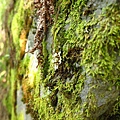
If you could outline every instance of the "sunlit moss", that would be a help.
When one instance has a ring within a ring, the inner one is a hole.
[[[16,12],[13,16],[11,27],[12,34],[13,38],[13,42],[17,51],[16,50],[17,54],[16,53],[17,60],[20,56],[22,59],[24,52],[27,39],[27,35],[31,26],[32,20],[30,19],[33,19],[29,16],[32,14],[32,9],[31,4],[29,5],[28,6],[29,2],[25,5],[25,1],[24,0],[20,0],[18,1],[17,1],[15,6],[14,11],[16,11]]]
[[[24,5],[24,0],[19,0],[16,5],[17,11],[17,12],[14,16],[12,22],[12,29],[11,27],[13,36],[13,41],[17,48],[18,46],[19,48],[19,41],[20,33],[24,26],[25,21],[24,20],[24,7],[23,9]]]
[[[17,115],[17,120],[24,120],[24,117],[22,111],[21,113]]]

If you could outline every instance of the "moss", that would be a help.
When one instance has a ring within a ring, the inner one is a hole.
[[[24,74],[28,71],[29,68],[28,67],[30,62],[30,58],[27,54],[26,57],[22,60],[21,61],[19,67],[19,72],[18,70],[19,73],[18,74],[22,76]]]
[[[3,18],[7,4],[8,1],[9,3],[9,0],[5,1],[3,1],[1,0],[0,3],[0,9],[1,7],[0,11],[1,15],[0,13],[0,27],[1,25],[0,30],[3,25],[4,19],[3,20],[4,16]]]
[[[81,66],[85,66],[86,73],[94,78],[111,81],[111,84],[116,83],[118,84],[119,80],[119,61],[116,61],[117,57],[117,54],[119,54],[119,15],[119,5],[112,5],[107,7],[99,18],[95,18],[92,14],[89,21],[81,19],[84,14],[85,16],[84,11],[85,12],[83,8],[87,5],[87,1],[78,0],[80,1],[58,1],[56,5],[56,13],[54,20],[55,22],[52,29],[54,42],[52,49],[55,49],[55,52],[61,51],[62,53],[61,58],[62,56],[62,64],[58,66],[58,70],[54,71],[51,67],[52,62],[46,67],[49,68],[46,79],[42,79],[40,83],[46,86],[46,90],[50,91],[49,95],[43,98],[36,99],[36,103],[40,101],[40,105],[35,105],[36,109],[38,109],[40,115],[39,118],[54,119],[81,119],[86,116],[86,119],[91,116],[90,111],[95,111],[97,107],[92,104],[94,103],[90,103],[89,108],[85,105],[86,107],[85,112],[85,116],[80,116],[80,109],[81,109],[80,105],[81,101],[79,95],[83,85],[85,79],[85,75]],[[58,97],[58,102],[57,106],[52,106],[52,101],[56,100],[56,97]],[[95,102],[94,96],[90,94],[89,97]],[[77,69],[74,64],[78,64],[79,66]],[[85,32],[86,30],[90,30],[89,33]],[[57,88],[59,92],[56,93]],[[111,24],[112,26],[113,29],[111,29]],[[96,27],[99,25],[101,27]],[[96,69],[93,67],[95,65]],[[72,74],[69,73],[72,71]]]
[[[57,63],[52,62],[53,57],[52,52],[48,52],[46,46],[46,41],[44,40],[42,44],[43,46],[44,63],[42,68],[38,68],[38,72],[31,69],[31,61],[27,58],[22,61],[20,66],[19,73],[21,75],[26,74],[23,78],[22,83],[24,94],[24,102],[27,103],[28,112],[30,112],[34,119],[52,120],[61,119],[70,120],[77,119],[75,120],[89,119],[91,116],[90,112],[96,110],[96,106],[94,104],[96,101],[94,95],[90,94],[88,97],[92,99],[89,104],[84,104],[84,114],[82,114],[80,110],[83,106],[80,106],[81,102],[80,93],[83,87],[84,81],[87,74],[95,78],[109,81],[112,85],[116,85],[119,90],[119,82],[120,62],[116,59],[120,55],[119,50],[120,41],[119,43],[120,33],[119,29],[120,27],[119,18],[120,20],[119,6],[115,4],[107,7],[101,15],[97,19],[91,12],[85,15],[85,11],[87,4],[87,0],[58,0],[56,3],[54,19],[54,23],[52,29],[53,39],[53,43],[52,50],[55,50],[56,53],[60,51],[61,53],[62,63],[58,65],[58,69],[56,71],[53,66]],[[20,0],[16,5],[18,9],[13,19],[12,26],[13,40],[15,45],[19,46],[19,40],[21,32],[25,25],[25,10],[23,7],[23,0]],[[118,112],[117,108],[119,107],[119,99],[116,104],[115,112]],[[91,18],[89,20],[83,19],[82,16]],[[18,8],[18,3],[20,4]],[[19,51],[19,47],[17,48]]]
[[[16,86],[15,88],[16,84],[16,78],[15,80],[16,73],[17,72],[13,69],[12,68],[9,74],[10,75],[9,80],[10,78],[9,84],[11,88],[7,97],[5,101],[5,104],[10,115],[11,115],[11,119],[14,119],[16,117],[15,112],[15,105],[16,107],[15,98],[16,100],[14,92],[16,91]]]
[[[7,78],[8,82],[9,87],[10,85],[10,90],[7,97],[6,101],[6,105],[8,109],[8,111],[10,115],[10,119],[14,120],[17,119],[22,119],[21,115],[19,116],[17,116],[16,111],[16,107],[17,101],[16,96],[17,98],[17,90],[19,83],[19,81],[18,81],[21,75],[22,76],[27,70],[27,66],[28,68],[29,62],[28,64],[29,58],[27,57],[22,61],[20,61],[20,38],[21,32],[24,28],[27,31],[25,36],[25,40],[26,38],[30,28],[31,22],[31,20],[29,24],[28,16],[32,15],[31,14],[31,6],[30,6],[27,8],[25,8],[24,4],[24,0],[18,0],[15,4],[14,8],[10,13],[8,19],[8,25],[11,29],[10,37],[10,41],[9,38],[8,38],[10,46],[8,44],[8,47],[12,47],[11,46],[14,48],[15,46],[15,48],[16,49],[8,48],[10,49],[9,54],[10,52],[11,58],[8,60],[12,61],[10,60],[12,59],[13,64],[14,62],[13,66],[10,65],[6,67],[10,70],[6,71],[8,72]],[[30,83],[30,84],[29,88],[33,87],[33,83]],[[13,57],[13,54],[15,54],[14,58],[12,58]],[[13,37],[13,42],[12,40]],[[20,116],[21,118],[19,118]],[[23,66],[25,67],[22,67]]]
[[[43,59],[44,63],[43,64],[44,67],[43,74],[44,79],[48,73],[49,66],[50,62],[48,58],[49,54],[48,55],[47,44],[45,40],[44,40],[42,44],[43,46],[43,53],[44,59],[43,57],[44,61]]]
[[[32,12],[32,6],[28,5],[30,3],[28,2],[25,7],[25,3],[24,0],[20,0],[16,2],[16,7],[15,5],[14,11],[16,11],[16,12],[13,17],[11,28],[12,33],[13,37],[13,42],[16,48],[17,52],[16,57],[19,58],[24,55],[19,56],[21,55],[19,54],[25,54],[23,53],[19,53],[22,51],[24,52],[25,48],[24,50],[20,47],[23,47],[23,49],[26,44],[26,41],[28,33],[32,23],[32,19],[31,21],[32,18],[30,17],[32,13],[31,10]],[[23,39],[25,40],[20,40]]]
[[[11,27],[13,36],[13,41],[16,46],[19,46],[19,39],[20,33],[23,28],[25,22],[24,19],[24,10],[23,5],[24,7],[24,1],[23,0],[19,0],[16,4],[17,13],[14,15],[12,23],[12,29]]]
[[[17,120],[24,120],[24,118],[23,113],[21,113],[17,116]]]

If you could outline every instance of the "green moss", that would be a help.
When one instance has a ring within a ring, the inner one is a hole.
[[[92,38],[82,42],[86,46],[83,46],[84,48],[82,59],[82,64],[86,67],[86,71],[93,76],[95,76],[96,78],[97,75],[103,79],[109,80],[113,80],[115,81],[119,79],[119,76],[117,75],[119,70],[117,67],[119,67],[119,61],[116,61],[120,53],[119,52],[119,44],[120,46],[119,39],[120,35],[119,32],[120,24],[118,18],[119,20],[119,7],[116,5],[112,5],[107,8],[106,9],[107,12],[106,15],[101,15],[101,16],[96,24],[96,26],[99,22],[99,28],[93,28],[91,34]],[[86,28],[89,25],[91,25],[93,21],[91,20],[90,22],[86,24]],[[111,9],[115,10],[113,11],[111,13]],[[115,19],[110,19],[113,18]],[[114,77],[115,76],[116,76],[116,78]],[[94,69],[93,67],[94,65]],[[116,22],[117,21],[119,22]],[[114,76],[113,75],[114,74]]]
[[[17,116],[17,120],[24,120],[24,117],[22,112]]]
[[[12,12],[10,16],[14,17],[13,18],[12,21],[11,28],[13,39],[13,43],[16,49],[16,58],[18,59],[20,56],[20,36],[23,29],[27,31],[27,29],[29,29],[27,24],[28,20],[28,16],[29,18],[32,13],[31,6],[25,6],[25,4],[24,0],[18,0],[16,3],[14,10],[15,11],[17,12],[12,15]],[[29,4],[28,2],[27,4]]]
[[[16,8],[15,8],[17,11],[13,18],[12,25],[12,29],[11,27],[13,36],[13,41],[16,46],[19,46],[19,39],[21,31],[23,28],[25,23],[24,18],[24,0],[19,0],[16,4]]]
[[[43,53],[44,59],[43,57],[44,61],[43,66],[44,66],[43,75],[44,79],[48,73],[49,66],[50,62],[48,58],[48,55],[47,44],[44,40],[42,44],[43,46]]]
[[[10,88],[9,94],[8,95],[6,99],[5,100],[5,104],[9,113],[11,116],[11,118],[12,120],[16,117],[15,112],[15,97],[16,83],[16,77],[15,79],[16,74],[16,70],[12,69],[11,70],[9,75],[11,76],[8,76],[10,80],[9,82]]]
[[[50,120],[55,120],[59,119],[66,120],[74,120],[72,119],[81,120],[84,118],[88,119],[91,115],[90,112],[96,110],[96,106],[94,104],[96,101],[94,95],[90,94],[91,95],[87,96],[93,100],[90,105],[84,104],[85,113],[84,116],[81,114],[80,110],[83,106],[80,106],[81,102],[80,93],[83,87],[84,82],[86,73],[96,79],[105,80],[109,81],[112,85],[116,85],[119,90],[119,81],[120,63],[117,57],[120,56],[119,50],[120,42],[119,43],[120,35],[120,20],[119,22],[120,17],[119,6],[115,5],[108,6],[104,11],[102,15],[97,18],[93,15],[89,16],[91,20],[83,20],[82,17],[84,13],[84,8],[87,4],[87,0],[71,0],[73,1],[67,0],[58,0],[56,3],[54,20],[54,24],[52,28],[53,38],[53,44],[52,49],[56,52],[61,51],[62,64],[59,65],[58,70],[54,70],[54,64],[56,64],[52,62],[52,53],[47,51],[46,46],[47,46],[45,40],[42,42],[43,48],[44,61],[43,68],[39,68],[37,72],[33,72],[32,74],[34,82],[30,95],[33,95],[28,101],[29,106],[28,107],[29,111],[35,119]],[[17,45],[19,44],[19,39],[20,33],[24,25],[24,15],[25,15],[23,7],[23,0],[21,0],[19,8],[16,14],[13,19],[12,28],[14,44]],[[25,58],[21,64],[21,69],[20,73],[21,75],[28,72],[32,72],[32,69],[29,70],[29,59]],[[116,110],[118,112],[119,101],[118,99]],[[84,65],[85,72],[82,70]],[[86,30],[90,30],[87,34]],[[78,64],[78,67],[75,65]],[[57,105],[54,103],[57,102]],[[39,92],[42,91],[43,93]]]
[[[92,14],[89,21],[83,20],[81,16],[85,13],[83,8],[86,6],[87,1],[77,0],[79,1],[58,1],[55,10],[56,10],[56,14],[54,18],[55,22],[52,29],[54,42],[53,48],[56,52],[61,51],[62,53],[62,65],[59,65],[58,71],[54,71],[52,67],[51,63],[46,67],[49,68],[46,79],[41,79],[40,85],[46,86],[47,91],[50,91],[49,95],[43,98],[36,99],[36,103],[40,102],[40,104],[35,105],[35,108],[38,109],[40,115],[39,118],[45,119],[52,119],[50,120],[59,119],[81,119],[86,116],[86,118],[91,116],[90,111],[95,111],[97,107],[92,104],[91,102],[88,109],[86,104],[85,112],[85,116],[80,116],[80,111],[81,107],[80,105],[81,101],[79,95],[82,89],[85,78],[85,74],[81,72],[83,71],[81,67],[75,68],[74,64],[77,63],[81,66],[84,66],[87,74],[92,76],[93,78],[110,81],[111,84],[115,83],[119,84],[119,71],[120,73],[119,64],[120,62],[116,60],[119,54],[119,49],[120,41],[119,43],[120,34],[119,27],[120,29],[119,16],[119,5],[112,5],[107,7],[99,18],[97,18]],[[58,96],[58,104],[55,108],[51,104],[52,100],[54,101]],[[96,101],[94,95],[88,95],[94,102]],[[89,33],[86,33],[85,30],[89,30],[90,29]],[[58,88],[59,92],[55,94],[55,92]],[[74,72],[70,75],[71,70]],[[66,82],[67,77],[70,79]]]
[[[10,69],[6,72],[8,72],[7,79],[8,80],[7,82],[8,86],[10,86],[8,95],[5,101],[6,106],[10,115],[10,119],[13,120],[20,119],[20,120],[24,117],[21,115],[16,116],[16,101],[17,101],[16,97],[17,93],[18,83],[19,78],[18,75],[21,76],[27,71],[27,68],[29,64],[29,59],[27,56],[23,61],[19,61],[20,59],[20,37],[21,31],[22,29],[26,29],[25,22],[26,17],[31,14],[30,9],[31,8],[25,9],[24,2],[24,0],[18,0],[15,4],[14,8],[9,15],[8,20],[8,26],[11,27],[11,32],[10,39],[11,39],[8,47],[12,47],[10,46],[14,47],[9,49],[11,50],[8,52],[12,55],[13,54],[17,56],[14,56],[14,58],[10,58],[10,60],[12,59],[14,64],[11,66],[12,65],[7,66],[7,69]],[[13,37],[13,42],[12,40]],[[15,50],[14,48],[15,46]],[[12,52],[14,53],[11,53]]]
[[[24,73],[28,72],[29,68],[28,69],[30,62],[30,58],[27,54],[23,60],[21,60],[19,67],[19,72],[18,70],[19,73],[17,74],[21,75],[26,74]]]

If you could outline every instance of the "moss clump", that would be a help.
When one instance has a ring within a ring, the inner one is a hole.
[[[40,101],[40,105],[35,105],[36,109],[38,109],[38,113],[40,114],[39,118],[46,119],[83,119],[80,115],[80,111],[81,107],[80,106],[81,100],[79,96],[85,79],[85,73],[82,71],[86,70],[86,74],[90,75],[94,78],[100,80],[98,79],[105,80],[111,82],[112,86],[115,82],[117,86],[119,82],[119,62],[118,58],[119,52],[119,32],[120,25],[119,20],[119,6],[115,4],[107,7],[101,15],[97,18],[91,13],[85,15],[85,6],[87,6],[87,1],[78,0],[80,1],[57,1],[56,7],[56,14],[54,18],[54,24],[52,29],[54,42],[52,48],[56,52],[61,51],[62,64],[58,65],[58,69],[56,71],[48,66],[49,69],[47,74],[46,79],[41,79],[40,86],[46,86],[46,92],[49,91],[49,94],[42,98],[35,99],[36,102]],[[86,109],[86,117],[90,117],[90,109]],[[83,19],[82,16],[89,16],[90,20]],[[55,63],[51,63],[49,64],[54,66]],[[57,102],[57,105],[53,105],[53,103]],[[93,110],[95,108],[97,106],[93,106]],[[94,96],[92,97],[93,101],[94,101]],[[114,29],[111,29],[111,25],[112,27]]]
[[[21,32],[23,29],[27,31],[25,36],[26,38],[29,31],[28,29],[29,29],[31,24],[29,24],[28,20],[28,16],[32,15],[31,14],[31,6],[28,7],[30,8],[25,8],[24,4],[24,0],[19,0],[15,2],[12,1],[11,3],[16,4],[11,6],[7,7],[12,9],[9,14],[7,24],[8,22],[8,29],[10,26],[11,30],[10,28],[11,31],[7,30],[10,32],[11,32],[7,39],[8,39],[9,43],[10,44],[6,47],[11,47],[9,51],[10,55],[11,55],[9,61],[10,61],[10,65],[6,67],[10,70],[7,71],[8,73],[7,77],[8,83],[10,86],[10,90],[6,101],[6,105],[8,109],[10,115],[10,119],[14,120],[18,119],[22,119],[18,117],[20,117],[23,115],[17,116],[16,112],[17,96],[18,81],[18,74],[22,76],[23,72],[27,71],[26,70],[26,65],[29,60],[28,59],[24,61],[25,62],[20,61],[20,38]],[[21,66],[22,62],[24,67],[22,69]],[[11,66],[11,62],[13,63]],[[7,29],[6,27],[5,29]],[[12,39],[13,37],[13,41]]]
[[[52,120],[60,119],[71,120],[75,119],[79,120],[92,118],[90,112],[96,110],[96,106],[93,105],[96,101],[94,95],[91,94],[87,96],[92,100],[89,109],[87,104],[84,104],[85,114],[81,115],[82,106],[80,106],[81,102],[80,93],[83,87],[84,82],[86,78],[86,74],[91,76],[92,78],[98,80],[107,81],[112,85],[110,86],[116,85],[119,89],[119,82],[120,62],[119,60],[120,52],[119,48],[120,44],[119,40],[120,36],[120,30],[119,32],[120,24],[119,20],[120,18],[119,5],[115,4],[109,5],[97,19],[93,13],[94,9],[90,12],[86,13],[87,5],[87,0],[78,0],[74,1],[66,0],[57,0],[56,4],[54,20],[54,24],[52,28],[53,38],[53,43],[52,48],[55,53],[61,52],[60,56],[62,60],[61,59],[61,64],[58,64],[58,69],[55,70],[53,67],[56,63],[52,62],[53,57],[51,57],[53,53],[46,50],[46,41],[43,42],[44,62],[43,69],[39,68],[41,69],[36,74],[34,80],[34,88],[32,92],[33,93],[31,98],[29,98],[28,102],[30,105],[29,110],[32,114],[35,119]],[[119,99],[117,102],[117,108],[119,108]]]
[[[24,26],[25,21],[24,20],[24,7],[23,9],[24,4],[24,0],[19,0],[16,4],[16,8],[15,8],[17,11],[18,12],[14,15],[12,23],[12,28],[11,28],[13,36],[13,41],[15,45],[19,47],[19,41],[20,33]]]
[[[24,53],[23,52],[25,51],[25,47],[27,39],[27,36],[32,23],[32,18],[30,17],[32,13],[32,8],[31,3],[29,6],[29,4],[31,1],[27,3],[25,7],[25,3],[24,0],[20,0],[16,2],[16,6],[15,6],[14,10],[17,11],[13,17],[11,28],[13,37],[13,42],[16,48],[17,52],[17,59],[20,58],[24,58],[22,57]]]

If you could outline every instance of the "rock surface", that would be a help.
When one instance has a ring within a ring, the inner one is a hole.
[[[94,79],[89,75],[86,74],[86,78],[83,84],[83,88],[80,92],[79,95],[81,99],[81,103],[80,106],[82,106],[80,111],[81,113],[81,114],[85,120],[96,119],[101,119],[101,115],[105,114],[107,112],[113,109],[113,106],[116,101],[116,98],[119,96],[120,92],[118,88],[115,87],[117,86],[111,86],[111,84],[109,82],[101,80]],[[112,0],[90,0],[88,3],[88,8],[91,4],[94,9],[93,11],[94,11],[96,18],[102,13],[103,8],[107,7],[108,5],[115,4],[116,1]],[[77,73],[73,68],[71,68],[70,68],[69,72],[67,71],[66,73],[64,71],[60,76],[58,71],[57,73],[57,68],[59,71],[59,69],[61,65],[58,65],[55,69],[56,74],[55,75],[51,80],[53,81],[51,82],[57,81],[63,78],[67,83],[71,82],[73,80],[74,82],[76,78],[74,74]],[[30,50],[33,46],[34,33],[33,35],[31,31],[29,33],[28,40],[26,48],[26,51]],[[47,37],[47,50],[52,53],[54,50],[53,51],[51,47],[52,45],[52,36],[50,31],[49,30]],[[30,70],[34,69],[38,70],[35,67],[37,66],[37,62],[36,55],[35,52],[32,56],[30,53],[30,58],[32,62],[32,64],[30,68],[29,68]],[[78,63],[75,61],[72,65],[72,67],[75,66],[76,69],[80,68],[79,63]],[[89,19],[91,18],[82,16],[82,19],[87,21],[91,20]],[[44,93],[42,90],[44,90],[43,85],[42,88],[40,92],[40,96],[42,97]],[[67,78],[64,78],[64,74],[69,74]],[[66,64],[61,59],[60,64]],[[89,111],[89,115],[87,115],[86,110],[87,108]],[[86,73],[86,71],[87,70],[83,69],[82,73]],[[60,92],[58,92],[58,100],[60,97]],[[65,28],[68,29],[69,25]],[[50,92],[50,90],[48,93],[49,96]],[[56,60],[54,58],[52,59]],[[119,61],[119,60],[120,59],[116,60]],[[104,116],[103,119],[105,119]],[[57,54],[56,52],[55,55]],[[52,55],[54,56],[54,54]],[[89,117],[90,115],[90,119]],[[60,54],[59,55],[60,57]]]

